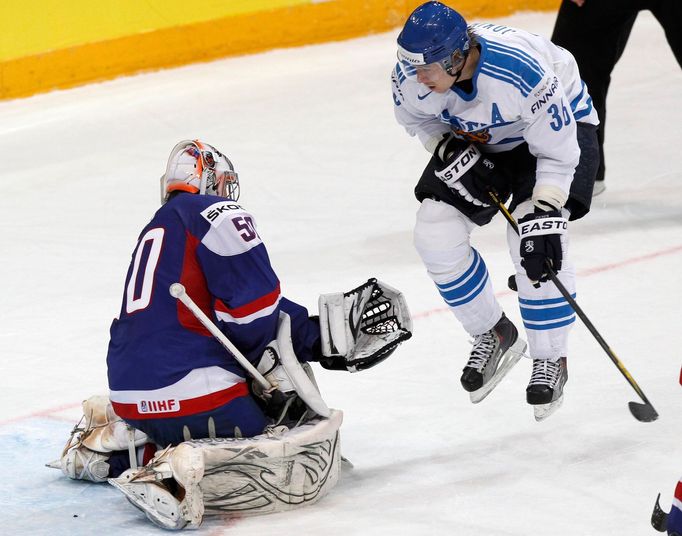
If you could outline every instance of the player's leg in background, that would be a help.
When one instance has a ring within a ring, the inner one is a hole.
[[[600,148],[598,140],[598,127],[589,124],[577,122],[577,139],[580,150],[580,158],[575,170],[573,180],[571,184],[569,199],[566,204],[571,213],[570,220],[576,220],[586,215],[590,211],[595,180],[599,167],[600,159]]]
[[[606,119],[606,101],[613,68],[622,55],[638,12],[627,0],[616,2],[604,2],[588,0],[580,7],[569,0],[564,0],[560,6],[552,36],[552,42],[570,51],[576,59],[582,78],[587,86],[600,121],[598,134],[600,161],[593,195],[603,192],[605,175],[604,144]]]
[[[675,57],[681,68],[682,66],[682,2],[678,1],[660,0],[651,1],[649,8],[663,28],[665,32],[666,38]]]

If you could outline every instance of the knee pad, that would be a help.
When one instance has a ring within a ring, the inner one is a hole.
[[[471,251],[469,239],[473,224],[456,209],[449,205],[429,199],[425,199],[417,213],[414,235],[414,245],[431,276],[436,282],[451,279],[464,270],[468,264]]]

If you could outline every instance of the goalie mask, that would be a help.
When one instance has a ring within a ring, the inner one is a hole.
[[[178,143],[173,149],[169,157],[165,173],[161,178],[161,200],[163,205],[167,200],[168,194],[175,191],[182,191],[204,195],[214,195],[236,201],[239,197],[239,184],[238,175],[229,159],[212,146],[198,140],[185,140]]]

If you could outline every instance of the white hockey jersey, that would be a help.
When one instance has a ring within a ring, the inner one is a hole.
[[[428,151],[432,152],[444,133],[451,131],[458,137],[478,143],[482,152],[507,152],[525,141],[537,161],[536,183],[559,187],[568,194],[574,171],[580,156],[576,133],[576,121],[597,125],[598,119],[585,84],[581,80],[577,65],[572,55],[543,37],[519,29],[486,23],[476,23],[469,26],[480,46],[480,57],[472,80],[473,88],[470,94],[455,86],[445,93],[436,93],[417,81],[415,68],[399,61],[391,74],[395,116],[411,136],[417,135]]]

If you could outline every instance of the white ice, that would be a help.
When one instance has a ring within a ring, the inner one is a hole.
[[[109,323],[118,310],[125,273],[138,233],[159,205],[158,182],[170,149],[179,139],[199,137],[226,151],[236,164],[242,180],[243,203],[254,212],[286,295],[315,310],[318,293],[345,290],[373,275],[404,291],[414,315],[414,337],[381,366],[356,376],[319,370],[318,379],[329,405],[344,410],[343,452],[355,465],[333,492],[316,505],[286,514],[230,520],[209,518],[197,534],[400,535],[515,536],[640,536],[654,533],[648,521],[658,491],[666,510],[682,468],[680,360],[682,245],[682,76],[657,21],[646,11],[639,16],[625,54],[615,70],[609,99],[607,192],[595,199],[591,215],[571,226],[572,251],[580,272],[579,303],[660,413],[659,421],[644,425],[631,417],[626,402],[639,399],[582,323],[573,328],[565,405],[546,422],[536,423],[524,398],[531,363],[523,359],[488,399],[474,407],[457,381],[470,347],[467,336],[445,308],[413,249],[411,233],[417,204],[411,192],[428,156],[416,139],[409,138],[393,120],[389,80],[397,31],[350,41],[278,51],[206,63],[0,103],[0,279],[3,285],[0,301],[0,533],[134,535],[160,533],[111,486],[70,481],[42,464],[58,457],[84,397],[107,391],[105,358]],[[474,234],[507,315],[521,324],[515,297],[504,285],[512,267],[506,250],[504,221],[500,217]],[[525,13],[501,21],[549,36],[555,14]]]

